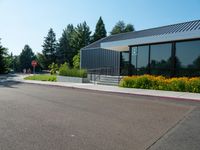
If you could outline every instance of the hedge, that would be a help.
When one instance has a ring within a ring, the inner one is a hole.
[[[132,88],[150,89],[159,90],[176,91],[187,92],[200,93],[200,77],[196,77],[190,78],[186,77],[172,78],[168,78],[161,76],[143,75],[141,76],[137,76],[123,77],[120,82],[119,85],[119,86],[123,87]]]

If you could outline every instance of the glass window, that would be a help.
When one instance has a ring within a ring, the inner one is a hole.
[[[177,42],[176,45],[176,63],[177,75],[180,76],[195,76],[200,75],[200,42],[199,40],[197,41],[193,41],[181,42]]]
[[[138,49],[138,56],[137,61],[138,59],[137,68],[147,68],[148,66],[149,51],[149,46],[139,46]]]
[[[137,60],[138,52],[138,48],[136,47],[132,47],[131,50],[131,65],[130,66],[131,74],[137,74],[137,62],[138,58]]]
[[[127,51],[123,52],[121,52],[122,57],[122,61],[125,62],[129,62],[129,52]]]
[[[120,68],[121,75],[128,75],[129,61],[129,51],[123,51],[125,52],[121,52]]]
[[[137,74],[142,75],[140,74],[145,74],[149,73],[148,70],[149,53],[149,46],[138,46],[138,50],[137,61]]]
[[[172,44],[170,43],[166,43],[168,44],[163,44],[151,45],[150,63],[151,69],[151,74],[159,75],[163,75],[170,76],[171,72],[170,70],[171,66],[171,60],[172,62],[171,56]]]

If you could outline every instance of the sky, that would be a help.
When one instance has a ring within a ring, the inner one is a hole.
[[[97,22],[100,16],[102,16],[108,33],[110,32],[113,27],[119,20],[123,20],[124,22],[133,24],[136,30],[148,29],[149,28],[178,23],[200,19],[200,0],[0,0],[0,32],[1,44],[8,49],[10,54],[11,52],[15,55],[19,55],[25,44],[29,45],[35,53],[42,51],[42,46],[44,38],[47,34],[49,29],[51,28],[55,31],[57,39],[59,39],[64,28],[69,24],[77,25],[85,20],[90,27],[91,31],[94,31]]]

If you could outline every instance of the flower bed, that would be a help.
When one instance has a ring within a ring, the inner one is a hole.
[[[123,87],[132,88],[150,89],[159,90],[176,91],[187,92],[200,93],[200,77],[186,78],[188,77],[172,78],[166,78],[162,76],[142,75],[144,76],[138,76],[124,77],[120,82],[119,86]]]

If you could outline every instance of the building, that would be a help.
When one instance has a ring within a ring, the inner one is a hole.
[[[87,69],[90,72],[97,72],[101,74],[118,75],[135,75],[150,74],[154,75],[175,76],[200,76],[200,20],[195,20],[197,21],[193,21],[170,25],[155,28],[144,30],[125,33],[109,36],[91,44],[81,49],[81,68]]]

